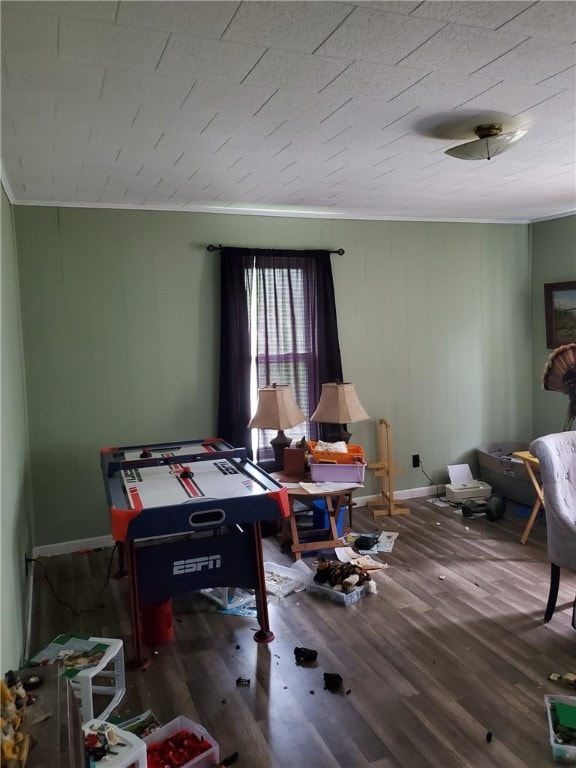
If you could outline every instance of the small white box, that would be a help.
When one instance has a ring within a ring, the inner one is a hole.
[[[211,768],[211,766],[219,763],[219,745],[210,735],[204,727],[184,717],[180,716],[162,726],[143,738],[147,746],[147,751],[152,744],[159,744],[166,740],[180,731],[185,730],[199,737],[205,739],[212,745],[210,749],[199,755],[183,765],[181,768]]]
[[[265,562],[264,567],[266,590],[269,594],[282,597],[286,596],[298,589],[303,588],[312,576],[312,571],[310,571],[310,577],[303,573],[300,568],[284,566],[269,562]]]

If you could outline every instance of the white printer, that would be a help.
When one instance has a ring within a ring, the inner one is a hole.
[[[469,465],[449,465],[448,468],[450,483],[445,486],[445,491],[446,499],[452,503],[461,504],[471,500],[480,501],[488,499],[492,493],[492,487],[483,481],[473,479]]]

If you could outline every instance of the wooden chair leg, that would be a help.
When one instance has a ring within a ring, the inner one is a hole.
[[[544,622],[549,622],[551,619],[555,609],[556,605],[559,588],[560,578],[560,567],[553,563],[551,563],[550,586],[549,595],[544,617]]]
[[[349,525],[350,529],[353,529],[353,508],[355,505],[352,498],[352,494],[350,493],[347,497],[347,502],[349,517]]]

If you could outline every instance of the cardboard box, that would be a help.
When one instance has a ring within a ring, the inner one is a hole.
[[[209,768],[219,762],[219,745],[202,726],[184,717],[180,716],[171,721],[143,738],[148,750],[151,745],[161,743],[182,730],[189,731],[200,738],[204,738],[212,745],[210,749],[199,755],[183,765],[181,768]]]
[[[297,448],[284,448],[284,465],[283,474],[299,478],[304,476],[306,468],[306,453],[303,449]]]

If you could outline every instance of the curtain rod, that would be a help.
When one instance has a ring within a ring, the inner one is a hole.
[[[207,250],[210,252],[218,251],[226,247],[231,247],[229,246],[224,246],[220,245],[216,246],[212,244],[207,245]],[[345,255],[343,254],[345,253],[344,249],[339,249],[337,250],[332,250],[328,252],[331,254]],[[282,249],[262,249],[265,250],[284,250]],[[295,250],[293,249],[283,249],[286,250]],[[312,249],[306,249],[309,250],[314,250]]]

